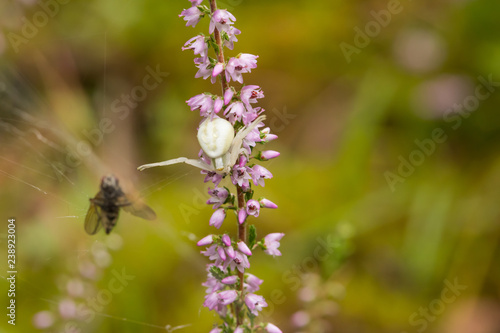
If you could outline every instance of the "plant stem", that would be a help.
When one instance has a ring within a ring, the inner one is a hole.
[[[218,63],[225,63],[222,40],[220,31],[215,27],[214,34],[215,41],[218,47],[217,58]],[[238,206],[238,212],[245,208],[245,204],[244,191],[240,186],[236,185],[237,190]],[[242,241],[246,244],[246,221],[241,224],[237,222],[238,226],[238,240]],[[225,68],[220,74],[222,89],[222,93],[224,96],[225,91],[230,87],[226,79],[225,74]],[[238,269],[238,276],[240,280],[240,296],[243,301],[243,294],[244,290],[243,287],[244,283],[244,272],[240,272]],[[242,324],[242,317],[240,314],[241,309],[244,305],[236,305],[235,308],[237,323],[238,326]],[[217,9],[216,0],[210,0],[210,8],[212,15]]]
[[[215,28],[214,33],[215,41],[218,46],[219,50],[217,54],[217,59],[219,63],[225,63],[223,48],[223,45],[220,32],[217,28]],[[222,87],[222,93],[224,96],[224,92],[229,88],[228,82],[226,81],[225,72],[225,68],[221,73],[220,75]],[[217,9],[216,0],[210,0],[210,8],[212,15]]]
[[[243,189],[240,186],[236,185],[237,189],[238,203],[238,211],[245,208],[245,201]],[[238,224],[238,239],[246,243],[246,221],[241,224]],[[240,282],[241,280],[240,288],[240,290],[243,294],[243,283],[244,273],[239,272]]]

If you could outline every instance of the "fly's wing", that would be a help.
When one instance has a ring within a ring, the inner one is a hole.
[[[143,201],[138,198],[132,199],[134,200],[129,200],[124,194],[117,199],[117,205],[123,208],[127,212],[138,217],[148,220],[152,220],[156,219],[156,213],[147,205]]]
[[[127,206],[124,206],[123,209],[128,212],[138,217],[140,217],[147,220],[152,220],[156,219],[156,214],[153,210],[152,208],[151,208],[143,202],[139,200],[137,200]]]
[[[84,227],[86,232],[90,235],[92,235],[96,233],[101,229],[102,225],[102,221],[103,215],[100,207],[91,201],[90,206],[85,219]]]

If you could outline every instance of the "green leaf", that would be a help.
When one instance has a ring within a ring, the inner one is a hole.
[[[252,199],[253,198],[254,190],[249,190],[251,191],[245,192],[245,197],[246,201],[248,201]]]
[[[257,233],[255,225],[250,225],[249,230],[249,247],[250,249],[255,245],[257,236]]]
[[[215,276],[215,278],[220,281],[221,280],[225,277],[225,275],[221,269],[215,266],[211,266],[210,268],[210,272],[214,278]]]
[[[216,43],[212,43],[214,44],[212,45],[216,54],[219,54],[219,50],[220,50],[218,45]]]

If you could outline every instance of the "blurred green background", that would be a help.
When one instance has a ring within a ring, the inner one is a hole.
[[[279,326],[284,332],[409,332],[500,333],[500,266],[498,241],[500,234],[500,118],[498,114],[500,71],[500,2],[491,0],[387,1],[317,0],[301,1],[228,0],[218,6],[231,10],[242,33],[229,57],[241,52],[259,55],[258,68],[245,76],[245,84],[259,84],[267,96],[258,104],[267,110],[267,124],[280,138],[265,147],[282,152],[281,158],[265,163],[275,176],[255,192],[279,204],[279,210],[264,210],[255,221],[260,237],[272,232],[285,232],[278,259],[255,253],[250,271],[265,280],[261,292],[270,304],[262,318]],[[0,1],[0,169],[1,253],[6,253],[7,218],[17,219],[17,326],[8,325],[4,314],[0,327],[1,332],[37,332],[32,323],[43,323],[43,314],[55,320],[49,332],[161,332],[180,325],[179,332],[208,332],[217,318],[203,306],[206,258],[200,254],[195,242],[215,230],[207,225],[212,209],[204,203],[208,197],[200,170],[181,165],[136,172],[137,165],[183,156],[196,157],[199,148],[195,135],[200,115],[189,110],[184,101],[204,91],[220,93],[220,87],[195,77],[192,52],[181,52],[182,44],[200,31],[207,32],[207,19],[193,29],[177,16],[190,2],[149,0]],[[100,176],[111,170],[130,188],[134,187],[159,216],[153,223],[123,213],[111,236],[88,236],[82,228],[89,198],[97,194]],[[122,98],[142,83],[149,70],[169,73],[134,106],[115,113],[116,107],[126,105]],[[98,295],[103,299],[91,321],[74,320],[74,307],[89,302]],[[131,277],[121,291],[111,296],[102,292],[123,269]],[[228,217],[220,231],[235,232],[235,220]],[[7,304],[7,282],[1,281],[2,304]],[[114,128],[101,136],[94,133],[101,126]],[[6,255],[2,255],[1,276],[7,271]],[[450,285],[458,283],[461,289],[451,290]]]

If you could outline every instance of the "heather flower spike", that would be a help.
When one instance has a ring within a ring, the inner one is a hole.
[[[224,58],[224,48],[233,49],[241,32],[235,27],[236,17],[226,9],[217,9],[216,0],[189,0],[191,7],[182,11],[180,16],[186,21],[186,25],[195,27],[199,21],[205,17],[209,19],[209,37],[201,33],[191,38],[183,45],[182,50],[192,50],[194,54],[195,78],[209,79],[213,83],[220,81],[222,88],[220,95],[205,92],[197,94],[186,101],[188,107],[202,117],[196,136],[201,147],[198,158],[181,157],[140,166],[141,171],[148,168],[183,163],[199,168],[204,176],[204,182],[214,183],[208,190],[209,198],[207,202],[214,210],[208,222],[210,226],[225,229],[221,235],[211,234],[199,240],[196,245],[206,247],[201,253],[211,261],[207,266],[207,281],[201,284],[207,288],[203,305],[218,314],[222,321],[211,329],[210,333],[232,332],[237,333],[264,331],[271,333],[282,333],[274,324],[257,321],[260,311],[268,305],[264,297],[255,293],[259,290],[263,280],[249,273],[252,252],[261,249],[269,255],[280,256],[279,248],[283,233],[271,233],[256,243],[257,232],[254,224],[248,234],[247,227],[261,214],[261,208],[277,209],[277,205],[267,198],[253,199],[253,186],[265,186],[265,182],[274,177],[266,167],[256,164],[279,157],[280,153],[273,150],[257,151],[257,147],[277,138],[264,123],[264,109],[255,105],[264,95],[260,86],[245,83],[245,75],[257,67],[258,54],[240,53],[236,57]],[[222,222],[234,215],[234,224]],[[234,191],[228,188],[232,184]],[[230,82],[237,82],[233,87]]]

